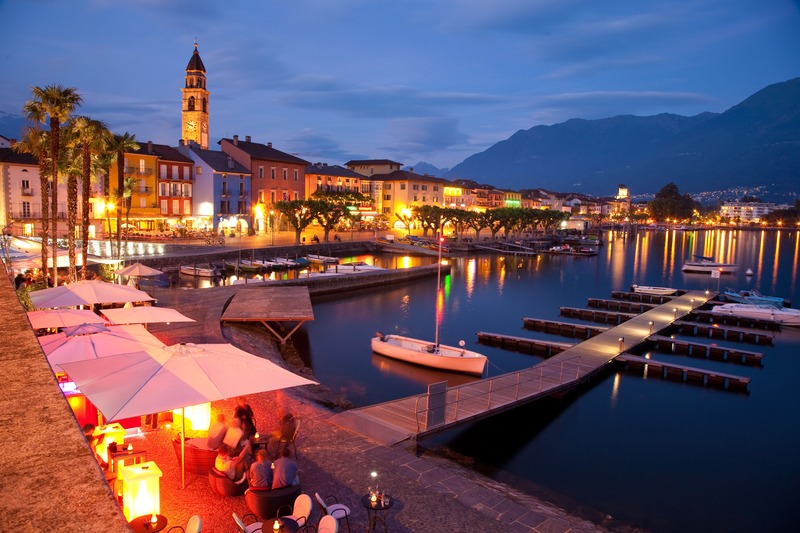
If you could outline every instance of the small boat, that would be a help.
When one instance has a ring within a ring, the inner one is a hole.
[[[281,265],[279,263],[267,260],[241,260],[241,265],[246,265],[252,267],[258,267],[263,270],[274,270],[280,268]]]
[[[315,264],[339,264],[339,258],[335,257],[319,255],[315,254],[307,254],[306,258],[310,263]]]
[[[753,276],[754,274],[753,270],[750,268],[748,268],[745,273],[747,277],[748,276]]]
[[[631,286],[632,290],[636,293],[653,295],[666,296],[674,295],[678,290],[674,288],[651,286],[640,286],[635,284]]]
[[[695,256],[695,258],[700,260],[686,262],[682,267],[682,272],[691,272],[710,273],[716,271],[723,273],[733,273],[738,269],[738,265],[733,263],[722,263],[713,261],[713,258],[700,256]]]
[[[556,255],[586,256],[594,256],[598,254],[597,248],[587,246],[573,247],[568,244],[557,245],[541,252]]]
[[[181,265],[179,269],[181,274],[199,277],[205,277],[212,278],[220,276],[220,271],[214,266],[207,264],[202,265],[192,266]]]
[[[453,347],[439,344],[439,345],[426,341],[397,335],[388,335],[376,334],[371,341],[372,351],[381,355],[410,363],[444,370],[482,376],[487,362],[486,356],[467,350],[462,347]]]
[[[237,264],[236,262],[231,262],[225,261],[223,266],[227,269],[236,271],[256,273],[260,273],[262,270],[262,266],[259,264],[255,264],[250,261],[242,260]]]
[[[779,308],[773,305],[761,305],[733,303],[720,305],[713,308],[712,312],[718,315],[757,319],[775,322],[789,326],[800,326],[800,310],[788,308]]]
[[[762,294],[756,290],[744,290],[736,291],[727,287],[721,295],[725,301],[736,303],[763,305],[774,305],[778,307],[782,307],[786,306],[786,301],[783,297],[767,296]]]

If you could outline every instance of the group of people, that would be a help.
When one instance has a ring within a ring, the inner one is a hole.
[[[215,460],[215,468],[237,484],[243,483],[247,480],[250,487],[276,489],[292,485],[299,484],[297,463],[292,459],[288,446],[280,447],[280,441],[293,438],[297,427],[295,417],[289,413],[283,416],[279,428],[271,433],[266,441],[257,434],[256,422],[253,411],[244,398],[239,398],[230,426],[226,424],[225,414],[219,414],[216,422],[210,426],[208,436],[208,448],[217,450],[218,454]],[[269,451],[274,443],[277,457],[274,462],[270,461]]]

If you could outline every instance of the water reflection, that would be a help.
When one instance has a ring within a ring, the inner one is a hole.
[[[382,374],[386,374],[427,387],[428,384],[444,381],[448,382],[448,386],[454,386],[478,380],[480,378],[464,374],[460,374],[449,372],[442,372],[432,369],[415,365],[373,353],[371,360],[372,365]]]

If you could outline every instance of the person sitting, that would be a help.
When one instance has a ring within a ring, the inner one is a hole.
[[[243,482],[247,476],[240,473],[244,470],[239,466],[242,461],[241,455],[235,456],[231,455],[231,450],[224,442],[218,449],[218,454],[215,460],[214,468],[221,473],[226,475],[230,479],[239,484]]]
[[[296,463],[291,457],[291,453],[288,448],[284,448],[279,458],[273,463],[274,469],[272,487],[273,490],[293,485],[301,483],[298,476],[298,467]]]
[[[249,475],[249,483],[251,487],[258,488],[271,488],[273,479],[272,463],[268,460],[266,450],[260,449],[256,455],[257,460],[250,466]]]
[[[207,445],[209,449],[214,450],[218,449],[223,442],[228,429],[226,422],[225,415],[220,413],[217,417],[217,420],[209,427]]]
[[[290,412],[281,417],[278,431],[273,431],[270,435],[268,446],[276,445],[275,454],[277,455],[279,451],[280,443],[282,440],[287,441],[292,439],[296,431],[297,425],[296,419],[294,417]]]
[[[101,457],[97,451],[97,444],[103,440],[104,435],[100,435],[99,437],[94,436],[95,427],[92,423],[87,423],[82,428],[84,435],[95,458],[102,468],[106,469],[108,467],[108,463]]]
[[[237,406],[234,412],[234,417],[239,419],[241,423],[241,427],[244,433],[247,438],[252,438],[257,432],[253,410],[249,404],[247,404],[245,396],[237,397]]]

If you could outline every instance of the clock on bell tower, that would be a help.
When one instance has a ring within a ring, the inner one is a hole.
[[[203,149],[208,149],[209,107],[209,92],[206,88],[206,71],[198,51],[197,43],[195,42],[194,51],[186,69],[185,87],[181,89],[182,93],[182,137],[187,143],[191,141],[196,143]]]

